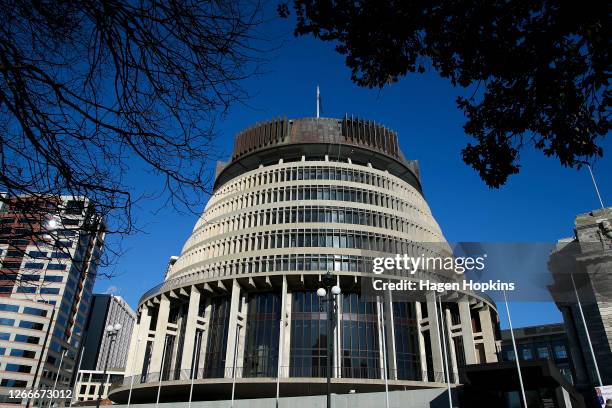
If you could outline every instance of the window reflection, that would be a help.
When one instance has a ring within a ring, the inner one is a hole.
[[[278,361],[278,355],[280,312],[280,295],[276,293],[267,292],[269,293],[258,293],[250,294],[248,299],[247,320],[245,340],[244,368],[243,377],[276,377]]]

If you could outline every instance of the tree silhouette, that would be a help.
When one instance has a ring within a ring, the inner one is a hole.
[[[106,220],[107,233],[129,233],[135,230],[131,210],[134,203],[133,188],[126,179],[134,162],[163,177],[164,183],[153,191],[167,197],[172,203],[193,204],[193,190],[203,197],[210,187],[215,121],[231,105],[247,96],[239,81],[257,72],[258,51],[252,47],[252,31],[259,23],[259,4],[249,5],[235,0],[194,2],[177,0],[145,1],[29,1],[0,1],[0,193],[0,202],[19,209],[17,201],[57,203],[63,195],[86,200],[97,216]],[[46,215],[37,210],[40,225]],[[33,218],[24,212],[23,219]]]
[[[519,152],[528,143],[548,156],[556,156],[563,166],[575,167],[604,154],[599,142],[609,132],[610,91],[609,87],[610,57],[609,11],[605,2],[579,3],[538,0],[482,1],[454,0],[416,2],[412,1],[368,0],[357,2],[342,0],[294,0],[293,7],[297,15],[296,36],[311,35],[324,41],[334,42],[338,52],[346,56],[346,65],[351,69],[353,82],[366,87],[383,87],[410,73],[421,73],[430,67],[456,86],[474,88],[472,97],[457,97],[457,104],[467,117],[463,130],[475,140],[462,150],[463,161],[474,168],[487,185],[498,188],[520,169]],[[286,2],[278,6],[279,16],[286,17],[290,12]]]

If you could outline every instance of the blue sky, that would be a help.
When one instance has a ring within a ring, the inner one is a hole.
[[[461,161],[460,150],[470,140],[461,130],[465,119],[455,104],[456,97],[468,91],[453,87],[434,72],[402,78],[400,82],[382,90],[360,89],[350,81],[350,72],[331,44],[325,44],[309,38],[293,38],[290,22],[276,19],[263,27],[262,34],[275,40],[268,44],[271,48],[282,41],[282,45],[267,55],[262,74],[243,83],[251,95],[247,105],[235,105],[218,125],[218,148],[229,156],[236,132],[256,122],[284,115],[290,118],[315,116],[316,84],[320,85],[323,103],[322,117],[340,117],[347,113],[377,121],[397,131],[405,158],[419,160],[425,196],[448,241],[525,242],[552,242],[571,235],[575,214],[591,211],[599,206],[587,169],[575,170],[561,167],[558,162],[532,149],[521,152],[521,173],[514,176],[499,190],[489,189],[472,169]],[[122,296],[134,307],[142,293],[163,280],[164,269],[170,256],[179,254],[198,216],[187,212],[180,213],[160,200],[149,200],[133,209],[142,232],[123,239],[124,254],[114,267],[116,276],[111,279],[97,279],[95,292],[111,291]],[[554,305],[546,303],[510,302],[514,327],[560,321],[560,316]],[[596,161],[594,169],[605,204],[610,205],[612,198],[612,156]],[[162,189],[162,179],[141,171],[135,161],[130,181],[137,192]],[[499,303],[503,328],[507,327],[504,305]],[[612,144],[609,138],[603,145],[605,153],[609,153]]]

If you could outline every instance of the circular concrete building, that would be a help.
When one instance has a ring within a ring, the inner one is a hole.
[[[388,291],[375,299],[362,293],[362,280],[372,277],[372,259],[399,254],[451,255],[450,249],[423,196],[417,162],[404,160],[395,132],[370,121],[346,117],[342,119],[312,118],[289,120],[284,118],[257,124],[237,135],[232,160],[218,166],[214,193],[185,244],[180,256],[171,260],[164,282],[145,293],[139,302],[124,383],[115,385],[108,396],[115,402],[124,403],[130,394],[131,403],[155,402],[159,390],[160,401],[187,401],[193,382],[193,400],[230,399],[234,382],[236,398],[274,398],[278,380],[281,396],[319,395],[326,393],[327,359],[331,358],[332,393],[384,391],[386,376],[390,390],[446,388],[446,381],[458,384],[458,368],[464,364],[497,361],[498,319],[494,303],[479,293],[459,292],[446,295],[441,312],[433,292],[424,293],[421,300],[396,300]],[[333,331],[332,351],[328,353],[327,307],[316,294],[326,273],[331,271],[341,289]],[[433,282],[455,280],[459,277],[432,272],[429,277]],[[418,277],[394,271],[384,273],[387,279],[414,279]],[[444,354],[450,371],[445,374]]]

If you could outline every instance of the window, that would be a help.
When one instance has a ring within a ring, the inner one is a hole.
[[[532,350],[528,348],[526,348],[522,350],[523,359],[526,360],[531,360],[533,357]]]
[[[47,270],[65,270],[66,268],[66,264],[49,263],[47,267]]]
[[[12,312],[16,312],[19,310],[19,306],[13,305],[4,304],[0,304],[0,311]]]
[[[41,288],[40,293],[43,294],[59,294],[60,290],[60,288]]]
[[[42,330],[44,326],[43,323],[34,322],[26,321],[22,321],[19,323],[19,327],[22,328],[37,330]]]
[[[40,339],[39,337],[17,334],[15,337],[14,341],[17,342],[21,342],[31,344],[38,344]]]
[[[8,333],[0,332],[0,340],[9,340],[10,336],[10,333]]]
[[[62,282],[63,280],[63,276],[50,275],[46,275],[44,278],[44,281],[49,282]]]
[[[27,254],[32,258],[46,258],[47,256],[47,252],[39,251],[31,251]]]
[[[40,275],[28,274],[23,274],[20,279],[22,280],[20,281],[39,281],[40,279]]]
[[[255,293],[249,295],[247,323],[245,333],[244,370],[244,377],[275,377],[277,372],[278,358],[278,349],[280,310],[280,295],[273,293]]]
[[[13,326],[15,322],[15,320],[13,319],[4,318],[0,318],[0,325],[5,326]]]
[[[24,266],[24,268],[28,269],[32,269],[36,270],[43,269],[44,265],[43,263],[31,262],[26,262]]]
[[[32,286],[19,286],[17,289],[17,293],[35,293],[36,289],[36,287]]]
[[[67,259],[71,256],[70,255],[68,252],[53,252],[52,254],[52,258],[59,259]]]
[[[563,345],[555,345],[554,348],[555,357],[558,359],[563,359],[567,358],[567,351],[565,346]]]
[[[537,348],[538,356],[540,358],[546,359],[549,358],[549,350],[547,346],[541,346]]]
[[[23,311],[23,313],[32,315],[46,317],[47,313],[47,311],[46,310],[30,307],[25,307]]]
[[[28,365],[11,364],[7,364],[5,368],[5,371],[17,372],[24,373],[30,373],[32,367]]]
[[[2,379],[0,382],[0,386],[3,387],[10,387],[21,388],[26,387],[28,382],[24,380],[8,379]]]
[[[21,264],[20,262],[10,262],[4,261],[2,264],[3,268],[7,269],[11,269],[16,270],[20,268]]]
[[[12,349],[9,356],[16,357],[31,358],[35,358],[36,351],[27,350],[13,349]]]

